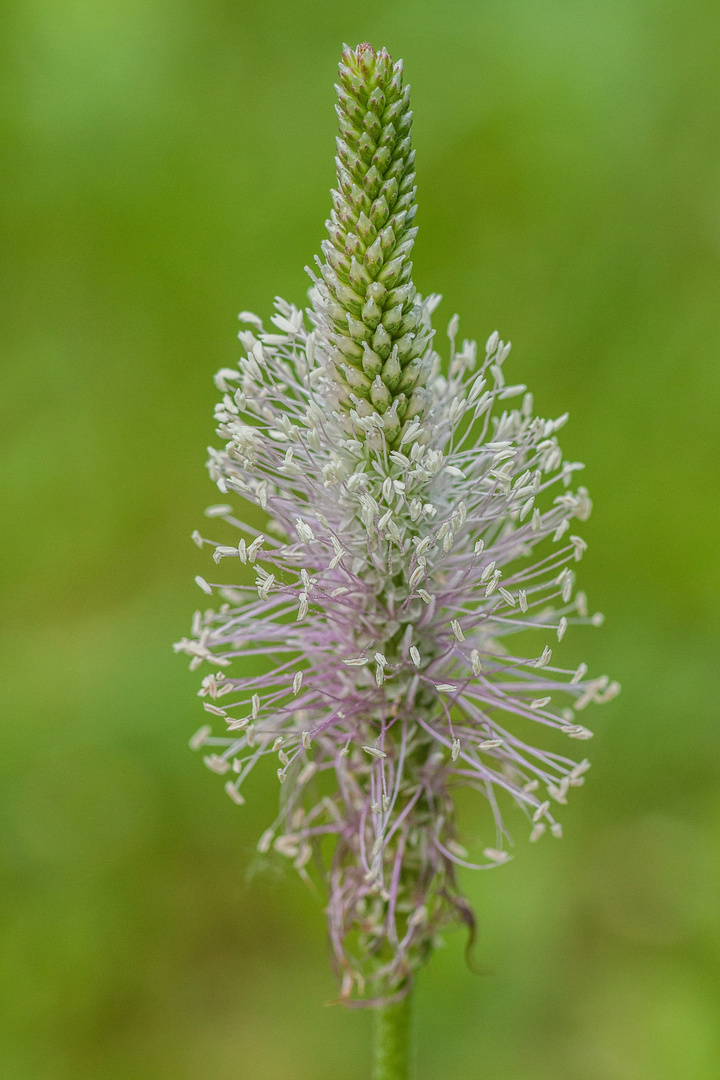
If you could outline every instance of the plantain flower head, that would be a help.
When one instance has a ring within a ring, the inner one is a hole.
[[[587,706],[613,698],[618,684],[555,664],[552,651],[572,625],[602,622],[576,588],[575,569],[587,545],[576,530],[592,510],[587,490],[574,484],[581,464],[564,460],[556,435],[567,419],[534,417],[531,393],[505,376],[510,345],[493,333],[479,354],[474,341],[459,339],[457,316],[439,343],[431,320],[440,297],[418,295],[412,280],[415,198],[409,95],[401,64],[365,45],[343,51],[338,96],[337,186],[307,313],[277,298],[271,328],[244,311],[239,366],[218,372],[217,432],[223,447],[210,450],[209,470],[223,501],[205,512],[240,531],[232,546],[194,533],[198,547],[210,547],[217,570],[195,579],[211,607],[194,615],[191,636],[176,645],[204,675],[199,692],[209,720],[190,741],[241,807],[250,772],[262,762],[278,776],[279,812],[257,843],[262,857],[283,859],[325,888],[332,953],[345,1003],[374,1004],[402,997],[445,926],[458,920],[473,928],[473,916],[456,880],[458,867],[490,869],[512,858],[511,824],[532,841],[562,834],[560,813],[590,765],[571,750],[593,735],[581,720]],[[466,787],[479,796],[473,855],[458,836],[455,792]],[[261,533],[243,518],[248,503],[263,510],[268,522]]]

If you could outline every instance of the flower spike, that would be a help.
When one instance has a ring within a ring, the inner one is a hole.
[[[282,787],[278,815],[257,843],[261,857],[288,860],[306,881],[313,875],[326,890],[329,938],[344,1002],[373,1005],[401,998],[445,926],[459,920],[472,929],[472,915],[456,879],[457,868],[494,869],[512,858],[507,808],[525,825],[529,842],[563,834],[559,815],[590,766],[566,749],[593,737],[583,710],[616,696],[618,685],[556,658],[577,624],[600,625],[576,586],[576,568],[587,546],[569,523],[586,520],[592,507],[586,488],[574,484],[580,463],[565,460],[556,435],[568,418],[537,418],[526,386],[505,381],[510,346],[493,333],[480,353],[468,339],[457,347],[458,319],[451,318],[444,357],[436,347],[430,319],[440,297],[419,298],[412,283],[414,180],[408,90],[386,51],[363,45],[343,53],[338,91],[338,188],[308,313],[277,298],[270,329],[256,316],[243,311],[238,367],[220,369],[214,380],[222,397],[215,410],[220,449],[211,448],[208,466],[221,498],[205,514],[240,531],[236,546],[192,534],[199,548],[212,548],[212,563],[195,580],[203,596],[189,635],[174,647],[205,673],[199,690],[204,716],[225,731],[203,724],[190,741],[239,808],[255,766],[268,767]],[[462,786],[479,796],[485,812],[477,851],[467,850],[458,834],[453,793]],[[267,515],[262,533],[242,519],[248,502]],[[217,574],[229,561],[236,575]]]

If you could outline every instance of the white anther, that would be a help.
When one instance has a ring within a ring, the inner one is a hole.
[[[378,759],[383,759],[387,757],[387,754],[379,748],[363,745],[362,749],[371,756]]]

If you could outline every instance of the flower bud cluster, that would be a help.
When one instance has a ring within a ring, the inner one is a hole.
[[[338,101],[339,135],[337,139],[337,188],[332,192],[333,208],[326,226],[329,238],[321,244],[324,258],[313,296],[318,342],[336,383],[336,399],[341,408],[366,416],[376,413],[382,416],[387,442],[395,446],[403,429],[423,414],[429,400],[424,386],[428,372],[424,357],[432,332],[413,285],[411,254],[417,230],[413,225],[416,209],[414,159],[410,136],[412,116],[409,106],[409,86],[403,86],[402,61],[393,64],[385,49],[376,52],[367,44],[354,49],[345,48],[339,70]]]

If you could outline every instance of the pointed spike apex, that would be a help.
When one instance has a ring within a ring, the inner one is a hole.
[[[409,257],[416,231],[410,227],[414,216],[414,178],[410,137],[409,88],[403,84],[403,62],[393,62],[387,50],[364,42],[353,48],[343,46],[336,97],[340,131],[337,141],[337,183],[320,266],[321,278],[311,296],[315,312],[317,340],[328,354],[337,387],[335,398],[339,410],[381,414],[387,444],[399,436],[401,420],[424,413],[424,397],[417,392],[426,376],[426,366],[415,365],[405,378],[403,369],[430,340],[411,308],[415,294]]]

